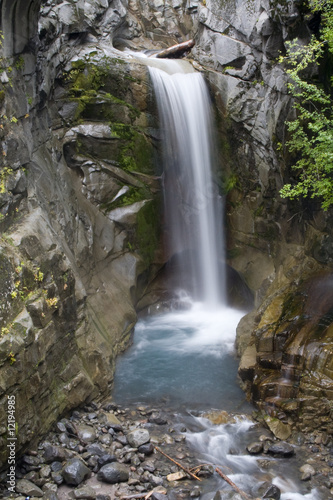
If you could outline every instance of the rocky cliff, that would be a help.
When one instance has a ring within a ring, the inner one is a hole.
[[[191,53],[195,67],[205,73],[216,111],[222,191],[227,192],[228,256],[230,265],[240,273],[256,297],[258,311],[243,322],[246,340],[239,341],[240,355],[250,345],[243,360],[241,374],[255,400],[260,401],[266,395],[263,384],[252,381],[272,374],[281,379],[282,361],[267,367],[266,357],[272,352],[271,344],[258,341],[270,320],[263,320],[273,298],[281,304],[297,288],[304,273],[328,272],[332,257],[329,217],[317,211],[315,206],[286,204],[277,195],[289,171],[275,145],[284,140],[284,121],[293,115],[283,70],[275,61],[287,38],[296,37],[305,42],[310,33],[296,2],[275,2],[263,0],[194,1],[86,0],[1,0],[0,5],[3,37],[0,103],[1,113],[2,166],[0,183],[1,241],[1,302],[0,433],[3,444],[6,438],[6,396],[16,395],[20,446],[27,444],[37,435],[45,431],[58,415],[88,399],[109,391],[116,355],[128,344],[137,313],[137,305],[165,261],[160,241],[159,171],[153,161],[159,146],[155,105],[145,64],[133,58],[129,50],[158,50],[193,37],[197,43]],[[274,325],[283,321],[275,310]],[[304,390],[315,390],[310,379]],[[278,359],[286,345],[280,342]]]

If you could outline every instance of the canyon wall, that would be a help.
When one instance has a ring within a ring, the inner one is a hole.
[[[297,36],[303,44],[311,33],[297,2],[241,1],[113,0],[83,1],[1,0],[0,5],[3,37],[0,88],[2,159],[0,186],[1,240],[0,439],[6,443],[6,400],[8,395],[16,395],[20,448],[25,446],[48,429],[57,416],[87,400],[109,393],[117,354],[128,345],[139,309],[159,298],[148,292],[167,260],[162,245],[160,189],[161,172],[155,159],[159,149],[157,114],[146,65],[132,56],[130,51],[155,51],[194,37],[196,44],[190,56],[196,69],[205,73],[216,112],[220,188],[227,200],[228,261],[254,293],[256,310],[245,318],[239,328],[238,350],[242,357],[240,373],[252,398],[258,402],[274,397],[274,412],[286,364],[293,365],[285,348],[300,328],[279,330],[283,318],[290,324],[282,306],[304,280],[329,279],[332,251],[329,214],[323,214],[315,204],[288,203],[279,197],[279,189],[288,177],[288,169],[277,145],[285,139],[285,120],[293,116],[292,104],[286,88],[286,76],[276,60],[286,40]],[[311,361],[305,367],[309,376],[298,398],[329,398],[330,374]],[[314,341],[292,350],[299,371],[303,370],[301,353],[310,352]],[[329,349],[329,336],[319,344]],[[269,393],[267,377],[274,377]],[[319,373],[315,382],[310,372]],[[291,414],[298,417],[298,405]],[[329,409],[325,406],[323,425]]]

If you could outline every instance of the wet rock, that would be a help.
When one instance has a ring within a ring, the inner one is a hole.
[[[59,500],[59,498],[56,492],[51,490],[48,490],[44,493],[43,500]]]
[[[99,466],[101,467],[109,463],[116,462],[117,460],[116,456],[107,453],[99,457],[97,461]]]
[[[97,495],[95,490],[91,487],[89,486],[85,486],[83,487],[75,490],[69,494],[69,498],[75,499],[94,500],[95,500]]]
[[[168,496],[165,494],[157,492],[153,492],[151,496],[152,500],[168,500]]]
[[[59,446],[54,446],[50,444],[46,444],[45,446],[44,444],[44,453],[43,457],[46,463],[50,463],[55,461],[60,462],[62,462],[72,457],[73,456],[71,452]]]
[[[177,471],[179,472],[172,473],[167,476],[167,480],[170,482],[177,481],[187,477],[186,473],[183,471]]]
[[[233,491],[228,491],[218,490],[215,494],[213,498],[213,500],[244,500],[242,496],[240,494],[236,493]]]
[[[56,425],[56,430],[60,433],[65,433],[67,432],[65,424],[62,422],[58,422]]]
[[[263,450],[263,444],[259,442],[255,442],[250,444],[246,447],[246,448],[249,454],[253,455],[260,454]]]
[[[33,483],[25,479],[21,479],[17,481],[16,487],[16,491],[25,495],[28,497],[43,497],[43,491],[37,486]]]
[[[134,448],[138,448],[142,445],[147,444],[150,440],[150,435],[147,429],[137,429],[128,433],[127,436],[128,443]]]
[[[77,426],[77,435],[80,440],[84,443],[90,443],[96,440],[96,432],[94,428],[90,426],[83,424],[81,424]]]
[[[197,474],[199,477],[203,477],[206,478],[211,477],[214,473],[215,470],[213,466],[209,465],[205,465],[203,466],[202,466]]]
[[[105,482],[112,484],[123,482],[127,482],[129,478],[129,471],[127,467],[123,464],[117,462],[113,463],[110,463],[103,466],[98,473],[98,480]]]
[[[281,491],[280,490],[276,485],[272,484],[266,489],[262,497],[264,499],[276,500],[280,500],[281,495]]]
[[[39,473],[41,478],[45,478],[45,479],[49,477],[51,473],[51,467],[47,465],[41,468]]]
[[[62,464],[60,462],[56,461],[50,464],[51,471],[54,472],[58,472],[62,470]]]
[[[220,411],[214,410],[216,411],[212,411],[203,414],[203,417],[206,418],[211,421],[214,425],[222,425],[228,423],[234,423],[235,421],[234,417],[233,417],[225,411],[224,410]]]
[[[267,452],[272,455],[279,457],[282,457],[287,458],[293,456],[295,452],[294,447],[289,444],[285,442],[278,442],[280,443],[275,443],[269,446]]]
[[[154,447],[152,443],[148,443],[140,446],[138,448],[139,453],[141,453],[147,456],[151,455],[154,451]]]
[[[274,435],[277,439],[285,440],[289,438],[291,434],[291,429],[290,425],[286,424],[285,424],[276,418],[273,418],[269,416],[265,416],[265,422],[270,430]]]
[[[157,425],[163,425],[167,424],[167,420],[161,414],[157,413],[158,414],[154,413],[149,417],[148,421]]]
[[[106,454],[107,452],[107,450],[101,445],[97,443],[90,444],[92,445],[87,446],[87,452],[93,455],[101,456]]]
[[[79,459],[75,458],[67,462],[62,472],[63,478],[66,484],[71,485],[77,486],[84,480],[91,476],[91,472],[89,468]]]
[[[310,480],[315,474],[316,472],[314,468],[309,464],[305,464],[299,469],[302,474],[301,475],[301,480],[304,481]]]

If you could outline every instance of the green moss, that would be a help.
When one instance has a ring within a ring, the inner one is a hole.
[[[159,226],[160,216],[157,201],[151,201],[147,202],[138,214],[137,221],[137,242],[138,250],[146,265],[152,264],[159,239]]]
[[[154,174],[153,157],[152,146],[145,134],[135,127],[119,123],[116,124],[112,123],[111,127],[113,134],[117,135],[122,141],[121,145],[119,149],[119,154],[117,160],[122,169],[128,171],[135,171],[150,175]]]

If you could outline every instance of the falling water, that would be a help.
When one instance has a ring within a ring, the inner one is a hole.
[[[192,281],[192,290],[195,290],[195,296],[210,306],[216,307],[218,304],[225,303],[225,293],[224,276],[220,271],[221,267],[220,260],[223,255],[222,216],[222,202],[213,179],[213,162],[212,157],[213,139],[210,98],[205,82],[201,74],[193,71],[188,72],[189,64],[182,61],[162,61],[163,68],[149,67],[156,96],[162,132],[162,140],[164,163],[164,188],[166,223],[168,229],[171,255],[178,255],[180,262],[180,269],[185,270]]]

